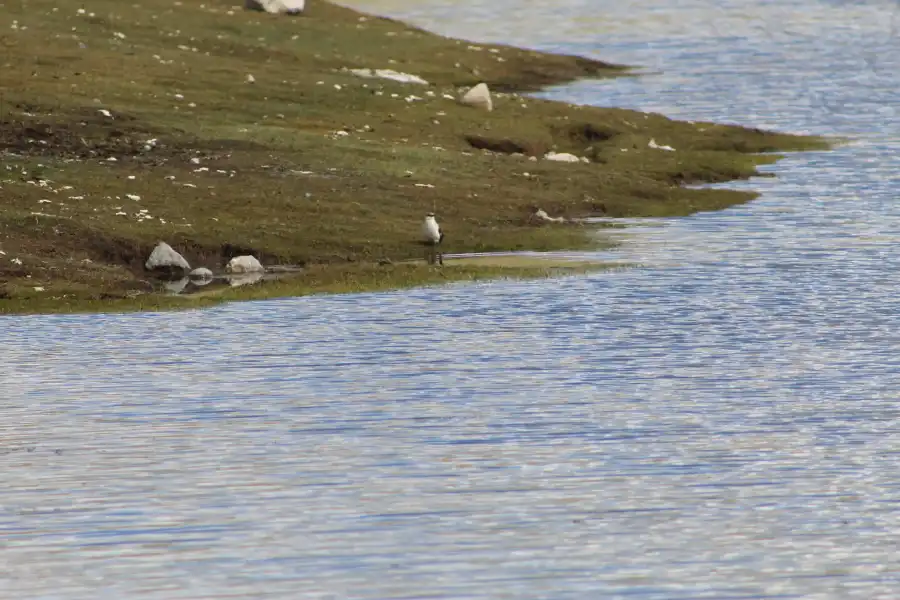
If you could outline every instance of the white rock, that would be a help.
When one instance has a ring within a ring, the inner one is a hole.
[[[275,14],[297,14],[303,12],[305,5],[305,0],[245,0],[245,8],[249,10],[257,10]]]
[[[189,264],[184,257],[174,250],[171,246],[164,242],[159,242],[145,263],[146,270],[167,269],[174,269],[186,271],[190,270]]]
[[[202,267],[200,267],[190,271],[189,276],[192,280],[198,279],[199,280],[207,280],[213,278],[213,272],[209,269]]]
[[[543,156],[545,160],[548,160],[562,162],[580,162],[580,159],[576,156],[572,154],[568,153],[563,153],[549,152]]]
[[[248,84],[252,84],[256,82],[255,77],[251,74],[247,74],[246,79],[246,81]]]
[[[113,116],[112,115],[109,110],[103,109],[98,109],[98,112],[103,116],[111,118]]]
[[[533,218],[541,221],[550,222],[560,223],[566,220],[562,217],[550,217],[543,209],[539,209],[533,214]]]
[[[648,143],[648,147],[652,149],[657,149],[667,151],[676,151],[673,147],[666,145],[659,145],[652,137]]]
[[[466,105],[484,109],[491,112],[493,108],[491,96],[488,86],[484,83],[479,83],[466,92],[460,100],[461,103]]]
[[[236,273],[238,274],[245,273],[264,272],[264,267],[254,256],[248,255],[233,257],[226,266],[226,271],[229,273]]]
[[[350,69],[349,71],[355,75],[367,78],[379,78],[391,80],[403,83],[411,83],[423,85],[428,85],[429,82],[418,76],[390,69],[367,69]]]

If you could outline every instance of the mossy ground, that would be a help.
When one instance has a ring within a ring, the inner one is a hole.
[[[624,68],[590,60],[444,38],[389,19],[372,17],[319,0],[310,0],[304,16],[286,17],[246,11],[230,2],[194,2],[93,0],[82,8],[50,0],[3,0],[0,27],[0,273],[0,312],[161,308],[235,299],[330,291],[360,291],[499,275],[530,276],[548,271],[537,266],[449,265],[442,270],[419,265],[377,265],[380,258],[397,262],[422,257],[418,228],[424,213],[435,209],[447,234],[446,252],[578,249],[603,245],[593,229],[575,225],[535,225],[527,219],[536,206],[562,216],[673,216],[726,207],[753,198],[743,191],[687,189],[684,184],[744,179],[778,156],[754,153],[824,148],[823,140],[706,123],[688,123],[627,110],[575,106],[517,94],[579,77],[621,76]],[[264,262],[305,265],[308,273],[288,281],[188,300],[161,297],[141,265],[158,239],[168,241],[194,265],[219,269],[230,256],[252,252]],[[501,92],[488,114],[455,102],[461,88],[481,81]],[[426,78],[428,86],[359,77],[346,68],[390,68]],[[551,150],[576,153],[592,162],[572,164],[528,159]],[[650,138],[677,151],[649,148]]]

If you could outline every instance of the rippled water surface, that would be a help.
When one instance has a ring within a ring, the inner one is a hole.
[[[451,34],[600,56],[659,72],[639,78],[581,83],[548,92],[561,99],[655,110],[671,115],[849,136],[855,141],[832,152],[795,155],[769,169],[779,176],[740,184],[763,191],[760,200],[725,211],[644,223],[620,235],[625,243],[612,256],[644,267],[550,281],[489,283],[406,292],[259,302],[177,314],[16,317],[0,321],[0,383],[3,420],[0,454],[1,597],[17,598],[709,598],[895,598],[900,588],[900,437],[897,402],[900,385],[900,259],[900,134],[896,90],[900,84],[900,42],[892,33],[895,2],[693,0],[684,2],[373,0],[359,3]]]

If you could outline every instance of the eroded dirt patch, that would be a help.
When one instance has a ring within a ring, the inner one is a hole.
[[[234,151],[259,149],[259,145],[239,140],[218,140],[207,142],[193,138],[184,132],[155,128],[130,115],[117,112],[107,116],[99,109],[83,107],[69,112],[59,112],[33,105],[16,105],[19,114],[0,120],[0,153],[6,152],[21,156],[42,157],[70,160],[85,160],[89,159],[127,161],[156,166],[175,160],[185,161],[197,157],[212,159],[227,157]]]
[[[529,155],[536,155],[540,154],[540,150],[537,145],[505,138],[492,138],[476,135],[467,135],[463,137],[469,145],[475,149],[486,150],[493,152],[508,154],[512,154],[517,153]]]

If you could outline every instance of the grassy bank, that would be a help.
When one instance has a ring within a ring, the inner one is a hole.
[[[0,81],[0,312],[166,308],[242,298],[386,288],[505,274],[531,276],[549,271],[545,266],[449,265],[442,269],[396,264],[423,256],[418,240],[422,214],[435,208],[447,234],[447,252],[574,249],[602,245],[593,229],[571,225],[536,225],[528,219],[536,206],[555,216],[664,216],[718,209],[749,200],[753,195],[737,191],[685,189],[682,184],[744,179],[775,157],[753,153],[821,148],[821,140],[705,123],[687,123],[625,110],[583,107],[523,97],[517,94],[577,78],[620,76],[624,68],[596,61],[455,40],[316,0],[310,0],[305,16],[288,17],[249,12],[225,2],[91,0],[80,9],[50,0],[5,0],[2,10],[11,23],[0,30],[3,69]],[[288,281],[190,299],[162,297],[141,266],[158,239],[168,241],[194,265],[219,269],[234,254],[253,253],[265,263],[305,265],[308,272]],[[500,93],[490,114],[458,103],[459,89],[484,81]],[[428,86],[358,76],[348,69],[390,69],[422,77]],[[530,160],[552,150],[587,157],[589,164]],[[649,147],[651,139],[676,151]]]

